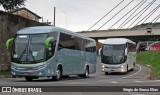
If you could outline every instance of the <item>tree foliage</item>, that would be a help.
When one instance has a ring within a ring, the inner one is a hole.
[[[15,9],[23,5],[23,7],[26,0],[0,0],[0,5],[3,6],[4,9],[8,11]]]

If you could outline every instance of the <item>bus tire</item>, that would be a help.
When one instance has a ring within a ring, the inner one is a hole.
[[[105,75],[108,75],[110,73],[106,72],[105,71]]]
[[[133,69],[132,67],[131,71],[134,71],[135,65],[135,63],[133,63]]]
[[[127,64],[126,71],[122,74],[127,74],[128,70],[128,66]]]
[[[16,76],[14,75],[12,75],[12,78],[16,78]]]
[[[60,67],[58,67],[56,71],[56,76],[52,77],[53,80],[58,81],[62,79],[62,68]]]
[[[69,75],[65,75],[63,76],[61,77],[63,78],[69,78]]]
[[[128,66],[127,64],[126,73],[127,75],[128,70]]]
[[[88,78],[89,76],[89,67],[87,66],[85,70],[85,74],[81,77],[85,78]]]
[[[29,77],[27,76],[25,77],[26,81],[32,81],[33,79],[33,77]]]
[[[134,71],[134,68],[133,68],[129,71]]]

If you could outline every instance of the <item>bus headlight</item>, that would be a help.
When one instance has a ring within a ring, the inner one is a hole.
[[[119,67],[123,68],[126,66],[122,65]]]
[[[124,72],[124,69],[122,67],[121,72]]]
[[[39,75],[42,75],[42,72],[39,72]]]
[[[104,64],[103,66],[102,64],[102,68],[105,68]]]
[[[15,72],[11,72],[12,75],[16,75]]]

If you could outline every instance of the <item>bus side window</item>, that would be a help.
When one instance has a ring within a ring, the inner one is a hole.
[[[58,50],[63,49],[61,48],[71,49],[75,49],[75,43],[76,45],[75,41],[72,36],[67,34],[61,33],[60,32],[60,37],[58,46]]]
[[[128,44],[129,52],[136,52],[136,45],[129,43]]]

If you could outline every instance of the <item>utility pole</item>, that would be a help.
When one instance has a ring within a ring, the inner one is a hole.
[[[54,7],[54,19],[53,26],[55,26],[55,21],[56,11],[56,7]]]

